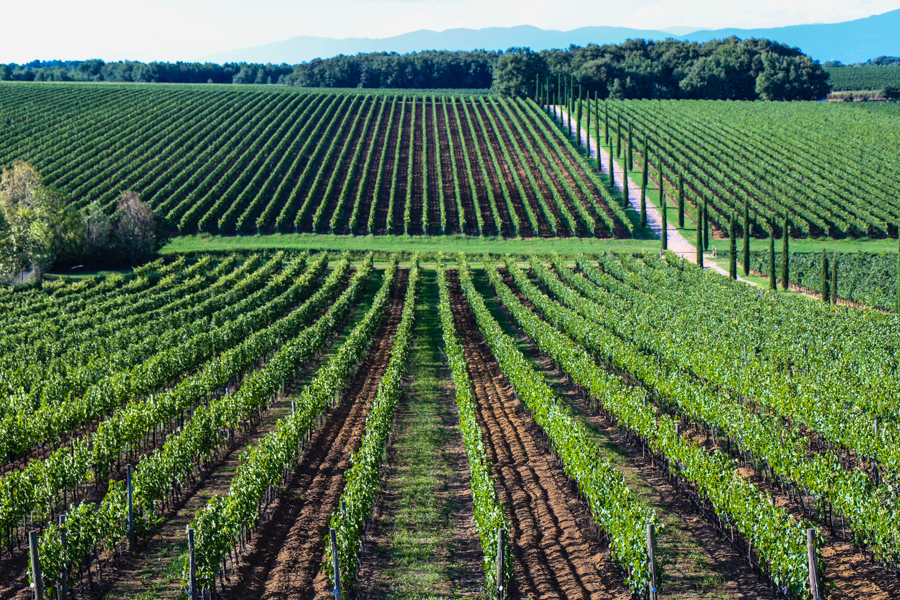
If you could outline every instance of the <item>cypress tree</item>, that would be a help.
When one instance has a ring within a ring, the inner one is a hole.
[[[660,156],[658,164],[659,176],[659,203],[662,207],[664,200],[665,194],[664,185],[664,181],[663,164]]]
[[[581,147],[581,130],[582,108],[582,104],[580,96],[577,101],[576,124],[576,147],[579,148]]]
[[[600,130],[599,107],[599,102],[597,97],[597,93],[595,91],[594,104],[594,118],[596,133],[596,137],[595,137],[597,149],[597,164],[598,172],[602,171],[601,170],[600,153]]]
[[[781,284],[783,290],[787,290],[789,288],[790,280],[790,269],[789,264],[790,260],[789,243],[789,224],[787,215],[785,214],[783,227],[782,260]]]
[[[606,145],[610,145],[609,120],[609,113],[608,102],[604,101],[605,128],[604,138],[604,142]]]
[[[729,241],[730,245],[729,258],[729,274],[732,279],[737,279],[737,265],[736,256],[737,250],[736,245],[735,222],[733,215],[729,222]]]
[[[641,189],[640,202],[640,222],[642,227],[646,227],[647,223],[646,214],[646,185],[642,185]]]
[[[685,208],[684,185],[683,177],[680,173],[678,176],[678,227],[683,229],[685,225]]]
[[[703,228],[704,248],[705,252],[709,250],[710,242],[710,230],[708,212],[708,200],[705,200],[703,207]]]
[[[667,218],[666,201],[664,196],[661,196],[660,200],[661,208],[662,223],[661,238],[661,247],[662,251],[667,251],[667,240],[668,236],[667,229]]]
[[[590,142],[591,138],[590,134],[591,130],[591,108],[590,97],[589,93],[586,99],[587,104],[586,115],[586,133],[585,137],[586,141],[586,154],[589,159],[591,154],[590,149]]]
[[[535,100],[539,100],[540,98],[540,83],[539,74],[536,75],[535,86]]]
[[[617,151],[616,158],[621,159],[622,157],[623,143],[623,139],[621,121],[618,115],[616,117],[616,127],[617,145],[616,143]]]
[[[615,188],[614,158],[614,151],[613,144],[612,140],[610,140],[609,163],[609,169],[610,185]]]
[[[770,225],[769,232],[769,255],[768,259],[769,281],[769,289],[772,291],[777,291],[777,282],[775,270],[775,261],[774,252],[775,250],[774,225]]]
[[[751,229],[749,215],[749,204],[747,199],[745,198],[743,209],[743,262],[743,267],[744,275],[747,276],[750,274],[750,233]]]
[[[629,121],[628,130],[628,137],[627,141],[628,145],[627,154],[627,158],[628,170],[632,171],[634,170],[633,149],[633,144],[632,125]]]
[[[649,176],[649,143],[648,138],[646,135],[644,139],[643,152],[642,181],[642,185],[645,186],[647,185]]]
[[[838,293],[838,255],[836,251],[833,256],[832,265],[831,288],[832,294],[832,303],[837,305]]]
[[[629,205],[629,188],[627,176],[623,180],[623,208],[627,208]]]
[[[900,228],[898,228],[898,275],[896,296],[895,305],[895,311],[900,314]]]
[[[696,225],[696,262],[698,266],[703,267],[703,239],[702,220],[701,215],[702,213],[698,205],[698,217]]]
[[[823,247],[822,254],[822,262],[821,285],[822,301],[830,304],[831,298],[829,284],[829,267],[827,255],[825,250]]]

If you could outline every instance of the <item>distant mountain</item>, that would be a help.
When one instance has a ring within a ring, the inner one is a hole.
[[[800,48],[815,59],[823,61],[830,60],[852,63],[883,55],[900,55],[900,9],[883,14],[841,23],[801,25],[763,29],[735,29],[703,30],[677,35],[658,30],[642,30],[619,27],[585,27],[566,32],[541,29],[533,26],[499,27],[480,29],[451,29],[440,32],[423,30],[383,39],[361,38],[336,39],[310,36],[301,36],[280,42],[219,53],[202,59],[212,62],[298,63],[320,58],[371,52],[392,52],[405,53],[426,50],[472,50],[476,49],[503,50],[515,46],[526,46],[536,50],[567,47],[571,44],[579,45],[620,43],[632,37],[657,40],[669,38],[700,42],[732,36],[767,38]],[[672,27],[673,32],[685,31],[690,28]]]

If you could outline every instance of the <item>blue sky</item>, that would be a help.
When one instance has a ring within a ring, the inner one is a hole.
[[[830,23],[865,17],[900,8],[900,0],[727,0],[550,0],[84,0],[31,0],[24,2],[2,1],[3,32],[0,36],[0,62],[23,62],[35,59],[79,59],[194,60],[222,51],[279,41],[300,35],[331,37],[386,37],[419,29],[441,30],[458,27],[476,28],[527,24],[548,29],[568,30],[583,26],[607,25],[649,29],[662,29],[684,26],[706,29],[728,27],[770,27],[806,23]]]

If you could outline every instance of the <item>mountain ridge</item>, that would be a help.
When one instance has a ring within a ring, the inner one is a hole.
[[[699,30],[682,35],[674,35],[662,30],[648,30],[608,26],[590,26],[567,31],[548,30],[530,25],[468,29],[461,28],[438,31],[424,29],[386,38],[329,38],[313,36],[299,36],[282,41],[253,47],[231,50],[207,56],[202,59],[212,62],[288,63],[296,64],[320,58],[371,52],[389,52],[406,53],[437,49],[453,51],[486,50],[503,50],[516,46],[526,46],[536,50],[567,47],[572,44],[582,46],[592,43],[599,44],[615,44],[636,38],[658,40],[671,39],[701,42],[733,36],[767,38],[799,48],[819,61],[835,60],[850,63],[885,55],[900,55],[900,9],[841,23],[796,25],[772,28]]]

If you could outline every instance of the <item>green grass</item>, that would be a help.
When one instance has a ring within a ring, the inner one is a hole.
[[[639,252],[644,249],[655,249],[659,245],[651,240],[627,240],[584,238],[561,238],[505,239],[493,237],[441,236],[350,236],[303,234],[284,234],[241,236],[213,236],[201,235],[175,237],[162,250],[162,254],[197,252],[281,249],[345,251],[354,251],[446,253],[462,252],[480,254],[485,252],[498,255],[506,253],[525,255],[557,253],[567,255],[580,253],[591,254],[610,251],[615,252]]]
[[[438,313],[432,308],[439,303],[435,271],[424,271],[422,277],[413,346],[410,358],[411,369],[394,425],[393,455],[390,466],[393,476],[387,481],[385,515],[379,521],[386,542],[378,546],[377,570],[372,580],[361,582],[367,597],[412,600],[455,597],[464,592],[477,592],[481,588],[461,589],[463,565],[454,559],[454,518],[461,508],[454,503],[448,485],[459,476],[445,451],[452,442],[451,432],[457,418],[451,409],[452,399],[445,384],[449,377],[441,353],[441,331]]]

